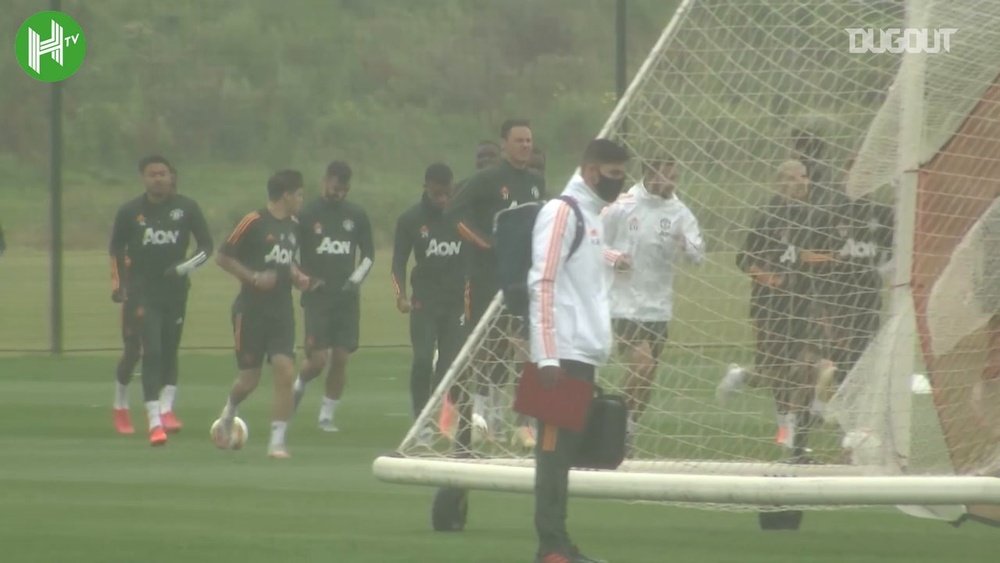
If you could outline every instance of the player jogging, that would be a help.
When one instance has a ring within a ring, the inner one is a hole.
[[[346,199],[351,187],[352,170],[346,162],[334,161],[327,166],[323,194],[304,207],[299,215],[300,266],[305,274],[323,281],[323,286],[317,291],[303,294],[301,303],[304,311],[306,359],[294,384],[295,407],[299,405],[309,381],[321,375],[328,366],[324,396],[318,418],[318,425],[323,431],[336,432],[335,413],[346,384],[348,358],[358,348],[360,325],[360,287],[373,265],[374,249],[371,226],[368,216],[362,207]]]
[[[668,324],[672,316],[674,265],[681,257],[696,264],[703,262],[705,249],[698,223],[692,212],[675,194],[677,172],[673,158],[667,157],[643,162],[643,179],[603,212],[605,240],[608,247],[631,257],[633,269],[615,274],[611,292],[611,314],[615,335],[628,369],[624,385],[629,411],[629,433],[633,435],[635,427],[650,401],[659,359],[668,336]]]
[[[175,193],[173,168],[164,157],[153,155],[140,160],[139,169],[145,189],[144,194],[123,204],[116,214],[110,242],[112,273],[112,300],[123,304],[123,324],[140,335],[137,344],[142,348],[142,371],[143,397],[147,412],[150,442],[153,446],[166,444],[166,432],[178,432],[183,425],[173,412],[173,394],[176,389],[178,355],[190,282],[187,276],[205,262],[212,252],[212,240],[202,212],[194,200]],[[133,431],[128,408],[127,387],[131,369],[124,373],[120,366],[117,376],[114,416],[117,431],[126,435]],[[192,235],[197,245],[196,253],[188,258],[187,251]],[[161,389],[167,394],[161,408]]]
[[[238,407],[255,389],[260,379],[262,364],[266,358],[271,363],[274,380],[274,394],[268,456],[281,459],[290,457],[286,446],[285,433],[293,409],[292,396],[294,365],[295,328],[292,294],[293,285],[304,291],[315,289],[320,283],[299,272],[293,260],[298,247],[295,214],[302,205],[302,174],[293,170],[283,170],[274,174],[267,182],[268,206],[245,215],[224,242],[217,257],[218,265],[242,284],[232,308],[232,317],[236,359],[239,372],[221,416],[222,423],[213,437],[217,446],[224,448],[229,444],[230,435]]]
[[[533,138],[530,122],[522,119],[509,119],[503,123],[500,131],[504,158],[496,165],[477,172],[452,199],[448,213],[456,222],[459,234],[467,241],[469,252],[466,317],[469,329],[475,328],[499,289],[496,274],[496,260],[492,246],[492,233],[495,215],[500,211],[528,202],[544,199],[545,191],[544,179],[527,169],[532,157]],[[498,403],[502,395],[493,388],[504,383],[508,375],[508,367],[503,360],[513,355],[513,348],[507,337],[498,330],[486,338],[493,343],[492,349],[480,349],[477,355],[482,364],[490,358],[501,359],[494,362],[482,381],[474,381],[473,414],[471,419],[490,435],[498,431],[500,412],[503,407]],[[525,420],[515,436],[525,446],[533,445],[535,436]],[[516,332],[517,323],[508,317],[497,322],[508,329],[507,333]],[[458,440],[460,445],[468,444],[470,429],[462,429]]]
[[[463,342],[464,334],[464,280],[461,251],[463,243],[452,223],[444,218],[443,211],[451,195],[453,174],[446,164],[434,163],[427,168],[424,177],[424,191],[421,201],[402,214],[397,221],[392,262],[392,277],[397,309],[402,313],[410,315],[410,334],[413,351],[410,385],[412,411],[415,417],[422,411],[431,393],[451,364]],[[416,263],[411,274],[411,295],[407,295],[407,265],[411,252]],[[429,441],[430,437],[426,432],[421,438]],[[437,355],[436,366],[434,360],[435,351]]]

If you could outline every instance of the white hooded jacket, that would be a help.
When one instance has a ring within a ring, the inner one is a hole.
[[[576,231],[576,218],[569,204],[559,199],[551,200],[540,210],[533,228],[532,265],[528,275],[528,285],[530,300],[530,345],[532,361],[542,367],[559,364],[559,360],[573,360],[593,365],[602,365],[609,356],[612,342],[609,293],[613,268],[619,254],[605,250],[600,213],[607,204],[594,193],[577,172],[561,194],[575,198],[583,215],[586,232],[577,251],[567,259]]]
[[[628,255],[631,259],[632,267],[628,272],[615,272],[611,295],[612,304],[611,317],[648,322],[669,321],[672,317],[674,265],[682,256],[691,262],[699,264],[703,261],[705,250],[697,220],[687,206],[674,195],[666,198],[650,194],[640,181],[613,204],[607,207],[602,215],[606,242],[610,249]]]

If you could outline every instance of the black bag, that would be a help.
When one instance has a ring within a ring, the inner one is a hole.
[[[574,466],[579,468],[600,469],[616,469],[624,460],[626,453],[626,438],[628,411],[624,398],[618,395],[606,395],[599,387],[595,387],[597,393],[590,406],[580,448],[577,454]]]
[[[529,308],[527,277],[532,264],[532,234],[535,221],[543,203],[539,202],[529,202],[500,212],[496,215],[494,223],[494,251],[497,262],[497,280],[509,313],[518,316],[527,317]],[[572,256],[581,244],[586,229],[582,213],[576,200],[568,196],[558,196],[572,208],[576,219],[576,230],[567,260]]]

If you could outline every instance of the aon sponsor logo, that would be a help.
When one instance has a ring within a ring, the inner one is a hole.
[[[283,248],[276,243],[265,257],[265,263],[269,264],[273,263],[282,265],[286,265],[291,263],[293,255],[293,251],[289,249]]]
[[[458,255],[461,250],[461,241],[442,241],[438,242],[436,239],[430,239],[426,252],[426,257],[435,256],[448,257]]]
[[[332,240],[328,237],[324,237],[322,241],[316,250],[317,254],[322,254],[343,255],[350,254],[351,250],[351,241]]]
[[[794,264],[798,262],[798,250],[796,246],[792,245],[788,245],[778,261],[782,264]]]
[[[854,239],[848,239],[838,253],[842,257],[861,258],[873,258],[877,256],[878,250],[874,243],[862,241],[857,241]]]
[[[178,241],[180,232],[175,230],[176,231],[156,230],[147,226],[144,232],[143,240],[142,242],[143,246],[150,245],[155,245],[176,244]]]

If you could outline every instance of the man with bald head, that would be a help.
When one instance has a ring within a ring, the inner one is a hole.
[[[829,376],[832,366],[827,357],[824,333],[816,319],[821,317],[810,291],[816,271],[829,261],[831,255],[826,250],[821,226],[815,224],[819,215],[809,203],[810,181],[806,167],[798,160],[788,160],[779,165],[776,176],[775,195],[766,207],[760,209],[736,263],[752,280],[750,312],[756,339],[755,368],[752,373],[733,364],[718,388],[720,398],[724,398],[748,380],[756,385],[770,388],[775,401],[778,429],[775,441],[799,456],[806,452],[806,438],[813,421],[810,409],[817,380],[822,376]]]

